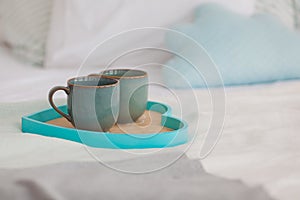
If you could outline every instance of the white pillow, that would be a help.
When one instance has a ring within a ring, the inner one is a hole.
[[[201,3],[208,2],[218,2],[227,6],[238,12],[248,14],[253,13],[255,0],[156,0],[104,0],[100,1],[96,0],[54,0],[50,31],[48,35],[46,63],[46,67],[50,68],[57,67],[70,67],[77,68],[92,49],[97,45],[115,34],[119,34],[120,32],[136,28],[147,27],[169,27],[178,23],[191,20],[193,15],[193,9]],[[111,42],[89,60],[90,65],[102,66],[107,64],[109,60],[117,56],[124,51],[148,45],[158,47],[163,46],[163,37],[156,36],[152,31],[140,31],[138,34]],[[125,65],[142,64],[146,62],[157,61],[164,62],[168,57],[167,55],[157,54],[154,55],[148,52],[138,56],[134,56],[124,60],[121,64]]]
[[[0,41],[10,47],[13,53],[24,60],[32,64],[39,65],[43,65],[45,53],[45,48],[47,35],[50,22],[49,23],[52,7],[52,0],[0,0],[0,27]]]
[[[285,25],[291,29],[296,29],[300,30],[300,0],[275,0],[277,1],[271,0],[259,0],[261,1],[256,1],[255,8],[256,6],[256,12],[268,13],[278,17]]]

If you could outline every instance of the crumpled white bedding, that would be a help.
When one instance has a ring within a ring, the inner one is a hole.
[[[300,81],[291,81],[266,85],[235,87],[226,89],[226,118],[222,136],[212,153],[206,158],[201,161],[207,171],[213,174],[229,178],[240,179],[250,185],[262,184],[273,197],[281,200],[300,199],[300,139],[299,135],[300,125]],[[42,103],[37,103],[34,112],[40,109],[49,107],[46,101],[48,90],[55,85],[65,85],[66,79],[76,75],[76,69],[50,69],[44,70],[25,65],[17,61],[1,50],[0,55],[1,70],[0,77],[0,103],[2,116],[7,116],[1,119],[0,164],[0,168],[21,168],[68,161],[93,160],[82,145],[57,139],[50,139],[35,135],[23,135],[20,131],[20,119],[15,119],[19,112],[13,109],[18,105],[28,111],[33,100],[43,100]],[[203,137],[198,137],[186,154],[191,158],[198,158],[201,144]],[[206,90],[196,90],[197,96],[206,98]],[[125,159],[112,157],[114,154],[107,151],[107,158],[116,159]],[[202,108],[209,107],[209,101],[202,101]],[[161,98],[159,92],[152,94],[153,98]],[[13,122],[15,126],[8,126],[8,121]],[[31,103],[21,103],[24,101],[31,101]],[[58,97],[63,97],[62,92]],[[15,104],[12,102],[20,102]]]

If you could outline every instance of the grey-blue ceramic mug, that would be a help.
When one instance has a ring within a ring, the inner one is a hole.
[[[57,86],[51,89],[49,93],[49,101],[51,106],[61,115],[69,121],[78,129],[88,130],[95,131],[108,131],[116,122],[118,116],[119,110],[119,81],[115,79],[105,77],[97,76],[84,76],[70,79],[67,83],[68,87],[61,86]],[[53,97],[54,93],[59,90],[63,90],[67,94],[68,114],[63,112],[55,105],[53,101]]]
[[[141,70],[127,69],[112,69],[106,70],[101,72],[100,75],[107,78],[111,78],[116,79],[120,81],[120,107],[119,116],[117,122],[120,123],[130,123],[136,121],[145,111],[147,106],[148,94],[148,76],[147,72]]]

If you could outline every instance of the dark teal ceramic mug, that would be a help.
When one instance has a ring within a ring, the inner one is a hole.
[[[116,122],[118,116],[119,110],[119,81],[111,78],[98,76],[84,76],[70,79],[67,83],[68,85],[67,87],[59,86],[52,88],[49,93],[49,101],[51,106],[61,115],[69,121],[78,129],[88,130],[95,131],[108,131]],[[57,108],[53,101],[53,97],[54,93],[59,90],[63,90],[68,96],[67,100],[68,108],[68,115]]]
[[[107,78],[111,78],[116,79],[120,81],[120,105],[119,116],[117,122],[120,123],[130,123],[135,121],[145,112],[147,104],[148,96],[148,76],[147,72],[141,70],[127,69],[112,69],[106,70],[101,72],[100,75]]]

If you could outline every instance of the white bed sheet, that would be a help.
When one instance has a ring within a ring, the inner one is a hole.
[[[262,185],[274,197],[281,200],[300,199],[300,139],[299,135],[300,125],[300,80],[266,85],[238,87],[226,89],[227,100],[226,109],[226,121],[221,139],[212,153],[202,162],[206,170],[211,173],[228,178],[240,179],[251,185]],[[57,139],[50,139],[33,135],[21,135],[20,130],[14,129],[14,134],[9,136],[1,133],[2,144],[8,145],[0,147],[1,167],[7,168],[36,166],[40,165],[73,160],[92,160],[82,145]],[[8,102],[10,106],[14,102],[18,102],[41,99],[45,100],[49,89],[55,85],[65,85],[66,79],[77,74],[77,69],[49,69],[45,70],[25,65],[13,58],[1,49],[0,56],[0,65],[1,69],[0,78],[0,104]],[[187,153],[190,158],[199,158],[199,147],[202,138],[198,137]],[[196,90],[198,97],[204,96],[205,90]],[[36,109],[48,107],[47,103],[39,104]],[[8,107],[6,112],[14,112],[12,107]],[[63,97],[62,93],[57,96]]]

